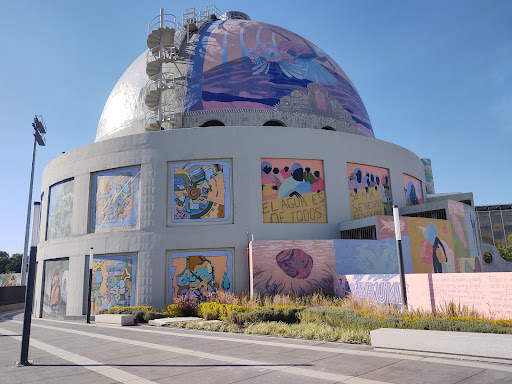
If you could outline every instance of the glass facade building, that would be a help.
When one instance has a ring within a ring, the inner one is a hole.
[[[507,237],[512,234],[512,204],[507,205],[481,206],[476,207],[479,228],[482,242],[494,245],[510,246]]]

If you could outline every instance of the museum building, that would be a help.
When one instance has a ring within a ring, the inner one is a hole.
[[[392,273],[397,265],[388,250],[395,245],[389,221],[393,204],[399,206],[404,217],[410,261],[406,261],[406,273],[482,271],[478,239],[472,223],[474,212],[471,193],[441,198],[434,195],[430,163],[403,147],[377,139],[364,105],[354,85],[336,62],[324,51],[297,34],[277,26],[252,20],[242,12],[221,13],[212,5],[202,11],[186,10],[181,19],[163,12],[148,24],[147,49],[130,65],[114,87],[106,103],[98,125],[95,142],[60,155],[48,164],[43,172],[41,221],[37,260],[36,315],[47,317],[84,314],[87,303],[87,279],[90,247],[94,253],[92,293],[92,313],[114,306],[147,305],[161,308],[180,295],[200,296],[219,290],[238,293],[250,290],[263,294],[306,292],[305,285],[327,291],[335,273]],[[379,260],[390,259],[380,264],[363,263],[361,247],[372,252]],[[452,236],[462,238],[460,254]],[[270,272],[277,270],[283,275],[278,278]]]

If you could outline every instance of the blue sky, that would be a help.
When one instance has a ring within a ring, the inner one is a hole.
[[[512,138],[512,1],[480,1],[464,0],[408,1],[356,0],[276,1],[261,0],[256,2],[218,0],[215,4],[223,11],[242,10],[253,19],[278,25],[302,35],[328,53],[344,70],[358,89],[368,112],[377,138],[395,143],[432,160],[436,192],[473,192],[476,205],[512,203],[511,143]],[[145,48],[147,23],[163,9],[180,16],[186,7],[204,8],[211,1],[137,1],[119,0],[79,2],[71,1],[21,1],[0,2],[0,46],[2,50],[0,98],[0,116],[3,138],[0,142],[2,161],[0,249],[10,253],[21,252],[23,248],[32,145],[32,120],[34,114],[42,114],[48,126],[47,146],[38,148],[35,173],[34,198],[39,201],[42,171],[47,163],[63,152],[93,142],[101,112],[111,90],[124,71]]]

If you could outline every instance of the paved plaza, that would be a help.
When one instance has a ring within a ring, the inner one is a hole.
[[[19,357],[23,314],[19,310],[0,314],[0,383],[89,383],[128,383],[132,384],[157,383],[295,383],[349,383],[353,384],[404,383],[512,383],[512,365],[498,362],[451,358],[438,356],[405,355],[374,351],[371,346],[259,336],[231,334],[147,326],[114,327],[67,321],[33,319],[29,355],[34,365],[26,367],[14,367]]]

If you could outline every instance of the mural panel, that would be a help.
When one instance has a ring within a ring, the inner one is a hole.
[[[398,259],[397,252],[395,237],[378,240],[334,240],[335,255],[336,261],[336,274],[385,274],[398,273]],[[408,236],[402,236],[402,244],[404,259],[404,269],[405,273],[413,273],[410,244]]]
[[[413,269],[413,273],[432,273],[455,272],[456,266],[451,226],[450,221],[424,218],[408,217],[407,220],[410,240]]]
[[[447,204],[449,216],[448,218],[451,223],[452,229],[452,234],[454,246],[455,257],[456,259],[463,258],[470,258],[470,248],[467,239],[466,219],[465,218],[464,204],[456,201],[448,200]],[[464,272],[464,269],[458,269],[459,263],[456,263],[457,271]]]
[[[21,284],[21,273],[9,273],[7,274],[0,274],[0,287],[16,286],[20,286]]]
[[[91,297],[91,314],[98,314],[101,310],[108,309],[115,306],[135,306],[136,272],[136,255],[121,255],[119,256],[95,256],[93,260]]]
[[[210,160],[208,161],[195,161],[170,164],[168,224],[213,222],[223,222],[232,220],[231,207],[230,162],[226,161]]]
[[[423,197],[422,184],[420,180],[414,177],[404,173],[403,176],[403,180],[404,190],[406,198],[406,205],[409,206],[421,204],[424,202]]]
[[[93,178],[92,221],[92,232],[98,232],[108,230],[113,228],[122,229],[126,229],[135,228],[138,223],[139,197],[139,183],[140,167],[133,167],[94,173]]]
[[[479,238],[478,233],[476,215],[475,209],[468,205],[464,205],[464,213],[465,217],[466,231],[470,253],[470,257],[481,257],[480,250]]]
[[[71,180],[60,182],[50,187],[46,236],[47,240],[68,237],[71,235],[71,223],[73,208],[73,192],[74,182],[72,178]]]
[[[44,276],[43,299],[43,318],[62,318],[66,315],[67,303],[67,293],[69,269],[69,261],[68,257],[63,259],[49,260],[44,260]]]
[[[373,137],[373,131],[368,115],[361,99],[355,88],[341,68],[324,52],[310,42],[295,34],[280,27],[255,21],[219,20],[211,23],[200,31],[200,36],[193,52],[192,66],[188,74],[186,99],[184,107],[186,112],[243,109],[270,111],[276,110],[291,113],[313,114],[337,120],[353,128],[357,132]]]
[[[429,194],[435,194],[435,189],[433,175],[432,167],[431,163],[431,159],[423,158],[421,160],[423,164],[424,168],[426,184],[426,193]]]
[[[378,235],[378,239],[385,239],[389,238],[396,239],[395,232],[394,222],[394,218],[389,216],[378,216],[377,219]],[[401,231],[402,238],[409,236],[408,228],[407,223],[407,217],[400,216],[399,219]]]
[[[333,292],[332,276],[335,272],[335,254],[332,240],[300,240],[296,241],[256,241],[252,242],[251,258],[253,278],[253,292],[262,295],[284,295],[292,293],[304,295],[316,292],[323,292],[329,294]]]
[[[321,160],[287,159],[277,159],[263,158],[261,162],[262,195],[263,207],[263,223],[327,223],[323,161]]]
[[[232,250],[214,250],[210,251],[196,250],[198,251],[174,252],[169,253],[169,300],[179,297],[193,297],[201,300],[206,299],[206,294],[209,292],[213,293],[218,291],[225,292],[232,292],[233,260]]]
[[[392,199],[390,182],[388,169],[361,164],[347,163],[348,185],[350,198],[351,216],[352,220],[378,215],[392,215]]]

